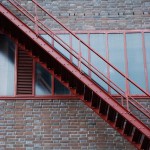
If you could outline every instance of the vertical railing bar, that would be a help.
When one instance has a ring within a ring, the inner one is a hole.
[[[35,14],[34,19],[35,23],[34,21],[35,25],[34,28],[35,26],[35,32],[38,36],[38,27],[37,22],[38,24],[37,20],[38,20],[37,10],[37,6],[36,3],[34,8]]]
[[[108,62],[109,58],[109,53],[108,50],[109,52],[108,45],[108,33],[106,33],[106,58]],[[110,65],[106,63],[107,69],[107,77],[110,81]],[[109,85],[110,83],[108,80],[108,92],[112,93],[111,92],[111,89]]]
[[[78,67],[81,73],[81,42],[79,40],[79,54]]]
[[[88,73],[90,78],[91,78],[91,55],[89,47],[88,50],[88,64],[90,65],[88,65],[90,69],[88,69]],[[88,44],[90,47],[90,33],[88,33]]]
[[[121,105],[124,106],[124,100],[122,96],[121,97]]]
[[[72,37],[71,33],[69,33],[69,37],[70,47],[71,47],[70,52],[71,50],[73,54],[72,41]],[[72,64],[73,62],[73,57],[71,53],[70,54],[70,60]]]
[[[149,84],[147,83],[149,83],[148,79],[149,81],[148,77],[148,73],[147,64],[146,52],[145,41],[144,32],[142,32],[142,50],[143,54],[144,68],[145,77],[146,89],[148,93],[149,91]]]

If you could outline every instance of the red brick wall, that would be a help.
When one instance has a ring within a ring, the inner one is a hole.
[[[81,101],[77,100],[30,100],[24,101],[18,100],[16,101],[0,101],[0,150],[49,150],[53,149],[57,150],[62,149],[66,150],[69,149],[73,149],[81,150],[79,149],[98,150],[132,150],[136,149],[108,125],[99,117],[83,104]]]

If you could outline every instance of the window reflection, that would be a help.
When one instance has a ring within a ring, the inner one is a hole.
[[[106,35],[104,34],[90,34],[90,46],[97,52],[102,56],[105,58],[106,58]],[[90,53],[91,57],[90,56],[91,60],[91,63],[92,65],[106,76],[107,76],[107,66],[106,64],[101,58],[91,51]],[[108,90],[108,85],[94,74],[95,73],[91,73],[91,75],[92,79],[96,82],[106,90]]]
[[[14,76],[15,64],[14,66],[15,62],[15,45],[9,38],[2,34],[0,34],[0,84],[1,82],[0,87],[0,95],[3,96],[10,96],[14,95]]]
[[[89,37],[90,46],[94,49],[102,56],[106,59],[106,43],[108,42],[108,51],[109,61],[117,68],[122,72],[125,73],[125,62],[127,66],[128,64],[128,70],[127,70],[129,77],[130,78],[134,81],[141,87],[144,89],[146,89],[144,66],[142,38],[142,34],[140,33],[127,33],[124,37],[124,33],[109,33],[108,36],[108,40],[107,42],[106,34],[104,33],[91,33]],[[90,56],[90,63],[100,71],[101,71],[106,77],[108,73],[107,70],[107,64],[103,61],[95,54],[92,52],[87,52],[89,51],[87,47],[85,47],[81,42],[81,46],[78,40],[72,36],[70,40],[69,38],[70,38],[69,34],[58,34],[59,37],[65,41],[68,45],[72,45],[72,47],[75,51],[79,53],[79,49],[81,48],[81,53],[83,58],[85,58],[88,62],[89,58],[89,54]],[[125,81],[123,77],[112,68],[110,66],[109,70],[110,75],[110,79],[116,84],[123,90],[125,91]],[[145,43],[147,62],[148,75],[149,81],[149,91],[150,89],[150,58],[149,60],[150,52],[150,33],[144,33]],[[93,73],[91,73],[91,78],[107,91],[108,89],[108,85],[99,78],[98,77],[98,76]],[[55,48],[59,49],[60,52],[70,60],[70,56],[68,52],[55,42]],[[130,84],[129,83],[130,93],[133,94],[143,94],[134,86]],[[82,33],[78,34],[77,34],[84,42],[88,44],[88,34]],[[81,65],[82,71],[84,71],[87,75],[90,72],[88,68],[82,64]],[[73,64],[77,66],[79,62],[78,61],[75,57],[72,57]],[[127,52],[127,60],[125,60],[124,52],[125,48],[124,46],[126,46]],[[128,45],[125,45],[124,40],[125,37],[126,39],[126,44]],[[113,95],[117,93],[112,90]],[[49,38],[45,36],[46,40],[47,39]],[[72,41],[72,43],[69,42]]]
[[[109,58],[109,62],[114,65],[117,69],[124,73],[125,73],[125,62],[124,57],[125,59],[124,54],[124,39],[123,34],[108,34],[108,42]],[[113,81],[117,86],[125,91],[125,81],[124,77],[121,76],[117,71],[110,67],[109,69],[110,73],[110,77],[111,81]],[[115,91],[111,91],[111,92],[116,94],[116,92]]]
[[[149,84],[148,82],[149,86],[149,93],[150,91],[150,33],[146,33],[144,34],[145,38],[145,43],[146,53],[147,67],[148,72],[148,76]]]
[[[51,74],[46,70],[39,64],[37,62],[36,67],[36,80],[35,91],[36,95],[50,95],[52,90],[50,89],[52,88],[51,81]]]
[[[142,35],[139,33],[136,33],[132,34],[126,34],[127,48],[128,65],[129,78],[130,78],[134,81],[141,87],[144,89],[146,88],[145,81],[144,68],[144,64],[142,48]],[[130,84],[130,90],[131,94],[141,94],[139,90],[134,86]]]
[[[66,58],[70,59],[70,53],[58,43],[55,41],[54,43],[54,46],[60,53],[63,54]],[[58,38],[57,39],[61,44],[65,46],[65,44],[62,42],[63,41],[69,45],[69,34],[59,34],[57,35],[61,40],[59,40]],[[66,46],[68,48],[67,46]],[[62,41],[61,40],[62,40]]]
[[[70,94],[70,91],[56,79],[54,81],[54,93],[57,94],[65,94],[63,95],[67,94]]]
[[[52,89],[54,86],[54,94],[60,94],[64,95],[66,94],[70,94],[70,91],[56,79],[54,79],[54,85],[52,85],[52,75],[38,63],[36,63],[36,76],[35,87],[35,91],[36,95],[40,96],[45,95],[51,95],[52,93]]]

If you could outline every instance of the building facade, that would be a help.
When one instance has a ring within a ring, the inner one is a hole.
[[[1,114],[0,129],[1,127],[0,138],[0,149],[36,150],[63,149],[74,149],[107,150],[111,149],[118,150],[132,150],[137,148],[132,145],[98,116],[79,99],[78,95],[74,94],[61,83],[60,84],[59,79],[52,74],[46,72],[46,69],[33,60],[32,72],[27,74],[33,79],[28,81],[31,83],[29,87],[26,91],[31,92],[27,98],[19,96],[19,92],[22,92],[22,87],[19,89],[19,65],[22,61],[21,55],[12,57],[15,50],[12,43],[6,54],[1,53],[1,60],[0,71],[5,74],[0,74],[3,83],[0,87],[0,95],[1,99],[0,104]],[[78,36],[88,45],[94,48],[101,55],[144,89],[148,93],[150,93],[150,46],[149,42],[150,38],[150,4],[149,0],[86,0],[80,1],[76,0],[37,0],[38,3],[49,11]],[[130,95],[136,98],[138,102],[149,108],[150,102],[148,98],[135,87],[125,80],[120,77],[113,69],[100,61],[96,61],[96,57],[86,48],[81,46],[81,53],[83,57],[95,67],[100,69],[105,75],[123,89]],[[74,48],[79,49],[80,45],[58,26],[41,11],[33,6],[32,1],[17,1],[33,14],[37,14],[39,19],[43,21],[48,26],[62,39]],[[1,0],[0,2],[9,8],[17,17],[22,19],[29,26],[42,35],[50,44],[54,43],[56,49],[57,47],[66,58],[72,57],[62,49],[41,30],[37,31],[35,26],[21,14],[16,10],[5,0]],[[92,79],[96,82],[101,85],[104,90],[109,91],[114,97],[118,96],[116,92],[112,90],[104,83],[100,81],[83,65],[82,69],[85,73],[90,74]],[[144,122],[149,126],[150,121],[144,118]],[[12,69],[12,63],[17,66],[16,69]],[[15,79],[15,71],[18,71],[18,75]],[[9,39],[15,45],[16,41]],[[72,59],[76,66],[76,61],[73,57]],[[20,59],[20,63],[16,63]],[[8,77],[9,81],[4,77]],[[6,58],[9,58],[10,63]],[[25,66],[24,63],[21,68]],[[17,88],[15,87],[17,83]],[[139,113],[139,118],[141,117]]]

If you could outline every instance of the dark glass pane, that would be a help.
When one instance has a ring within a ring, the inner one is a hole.
[[[97,52],[102,56],[105,58],[106,58],[106,35],[104,34],[90,34],[90,46]],[[107,66],[106,64],[101,58],[91,51],[90,53],[91,57],[91,62],[92,66],[93,66],[99,71],[105,75],[107,78]],[[91,73],[91,75],[92,79],[96,82],[106,90],[108,90],[108,85],[100,79],[99,78],[98,76],[93,73]]]
[[[0,34],[0,84],[1,82],[0,87],[0,96],[10,96],[14,95],[14,79],[15,63],[15,44],[8,38],[4,35]]]
[[[68,44],[66,45],[70,45],[69,34],[58,34],[60,35],[56,35],[62,40],[60,40],[57,38],[60,43],[54,42],[54,47],[62,54],[67,58],[70,59],[70,53],[64,48],[60,45],[61,44],[67,48],[69,47],[65,45]],[[67,44],[62,43],[64,42]]]
[[[147,65],[148,73],[149,87],[149,93],[150,91],[150,33],[146,33],[144,34],[145,36],[145,43],[146,53]]]
[[[142,48],[142,35],[139,33],[136,33],[132,34],[126,34],[127,48],[128,65],[129,78],[130,78],[134,81],[141,87],[144,89],[146,88],[145,82],[144,67],[143,57]],[[134,88],[136,87],[130,84],[130,90],[131,94],[141,94],[137,88]]]
[[[124,50],[124,38],[123,34],[108,34],[108,42],[109,58],[109,62],[114,65],[117,69],[124,73],[125,73],[125,67]],[[124,77],[123,77],[115,70],[111,67],[110,68],[110,77],[111,81],[115,83],[118,87],[125,91],[125,81]],[[116,92],[115,91],[111,91],[111,93],[116,94]]]
[[[56,79],[54,81],[54,93],[57,94],[65,94],[63,95],[67,94],[70,94],[70,91]]]
[[[39,64],[37,62],[36,67],[36,76],[35,87],[35,91],[36,95],[47,95],[51,94],[51,87],[52,89],[51,80],[51,74],[46,70]]]

